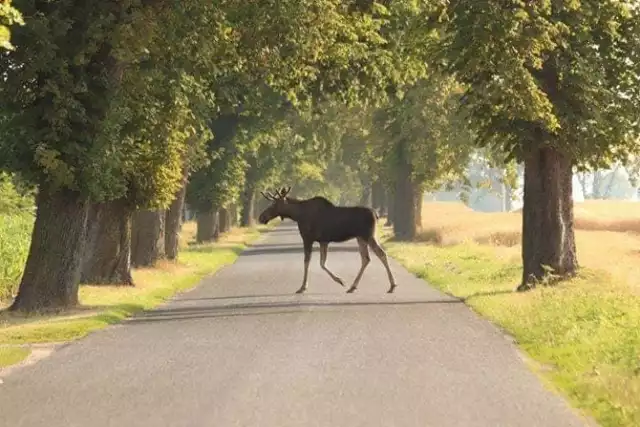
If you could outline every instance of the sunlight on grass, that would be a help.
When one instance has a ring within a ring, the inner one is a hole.
[[[91,332],[121,321],[135,313],[156,307],[177,293],[194,287],[205,276],[213,273],[221,268],[234,262],[238,255],[266,229],[272,227],[260,227],[253,229],[234,229],[222,236],[218,242],[212,244],[196,245],[188,245],[190,233],[196,228],[187,222],[183,230],[183,247],[177,263],[162,261],[152,268],[134,270],[133,275],[135,287],[91,286],[85,285],[81,287],[79,295],[81,306],[77,309],[59,316],[34,316],[24,317],[4,312],[0,314],[0,345],[7,344],[58,342],[80,338]]]
[[[0,347],[0,368],[8,366],[19,363],[28,357],[31,351],[30,349],[22,347]]]
[[[514,336],[519,346],[535,361],[545,368],[538,372],[570,398],[575,405],[591,414],[604,426],[640,426],[640,286],[640,236],[635,218],[640,218],[640,204],[613,202],[587,202],[576,206],[576,229],[579,262],[584,267],[577,278],[555,287],[540,288],[526,293],[513,292],[521,277],[520,241],[521,213],[479,213],[457,203],[426,203],[423,209],[423,234],[420,242],[404,243],[386,241],[385,246],[390,254],[417,275],[443,291],[464,299],[469,306]]]

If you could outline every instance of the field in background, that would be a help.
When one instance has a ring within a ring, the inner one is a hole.
[[[604,274],[611,275],[611,279],[640,291],[640,203],[617,201],[587,201],[574,206],[576,237],[579,264],[584,267],[597,270]],[[520,258],[522,217],[520,212],[506,213],[487,213],[474,211],[460,203],[432,202],[423,205],[423,229],[419,240],[435,243],[445,246],[470,242],[494,248],[497,256]]]
[[[488,213],[476,212],[459,203],[436,202],[423,205],[423,230],[417,242],[405,243],[386,241],[385,246],[390,254],[416,274],[443,291],[464,299],[465,303],[509,333],[530,358],[532,368],[553,388],[562,392],[577,406],[596,418],[604,426],[639,426],[640,419],[640,203],[607,201],[589,201],[574,205],[578,260],[582,267],[579,277],[554,287],[542,287],[526,293],[514,293],[521,276],[521,213]]]

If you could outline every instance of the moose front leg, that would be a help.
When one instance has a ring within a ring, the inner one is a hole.
[[[320,243],[320,265],[323,270],[328,273],[328,274],[333,280],[339,284],[344,287],[345,285],[342,279],[333,274],[326,266],[327,253],[328,249],[328,243]]]
[[[359,252],[361,257],[361,268],[352,285],[346,293],[351,293],[355,291],[360,281],[365,269],[370,262],[370,258],[368,250],[368,245],[366,241],[359,237],[357,240],[359,248]]]
[[[303,241],[304,249],[304,267],[303,282],[301,287],[295,292],[298,294],[304,293],[306,291],[308,282],[308,271],[311,258],[312,251],[313,241]]]

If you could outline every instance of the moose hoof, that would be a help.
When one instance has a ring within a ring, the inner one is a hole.
[[[343,288],[345,285],[345,284],[343,280],[338,278],[337,280],[336,278],[336,282],[340,284]]]
[[[301,288],[297,290],[296,293],[297,294],[301,294],[305,292],[306,290],[306,288]]]
[[[352,293],[357,289],[353,287],[352,287],[348,289],[347,292],[348,293]]]
[[[392,285],[394,286],[391,286],[389,290],[386,292],[390,294],[393,293],[397,285]]]

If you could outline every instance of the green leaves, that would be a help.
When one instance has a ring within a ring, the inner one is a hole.
[[[591,0],[556,2],[514,2],[507,8],[502,2],[464,0],[449,4],[446,12],[447,20],[441,29],[444,36],[436,50],[438,59],[466,86],[464,100],[479,131],[480,143],[497,147],[520,159],[531,145],[551,141],[572,154],[578,162],[609,162],[628,150],[630,141],[638,135],[638,120],[640,101],[637,86],[640,73],[638,57],[640,46],[638,29],[639,11],[633,1]],[[536,137],[541,130],[546,137]]]
[[[22,16],[19,11],[12,7],[11,0],[2,0],[0,3],[0,49],[11,50],[15,49],[11,42],[11,35],[10,26],[15,25],[25,25]]]
[[[436,189],[448,182],[454,180],[463,174],[473,147],[471,143],[472,136],[462,118],[456,113],[460,95],[459,85],[453,79],[434,72],[431,76],[420,81],[406,92],[402,99],[397,99],[376,113],[374,122],[376,129],[371,133],[376,135],[376,151],[383,160],[381,164],[383,180],[392,183],[398,168],[397,160],[401,157],[409,160],[412,170],[412,180],[425,189]]]

